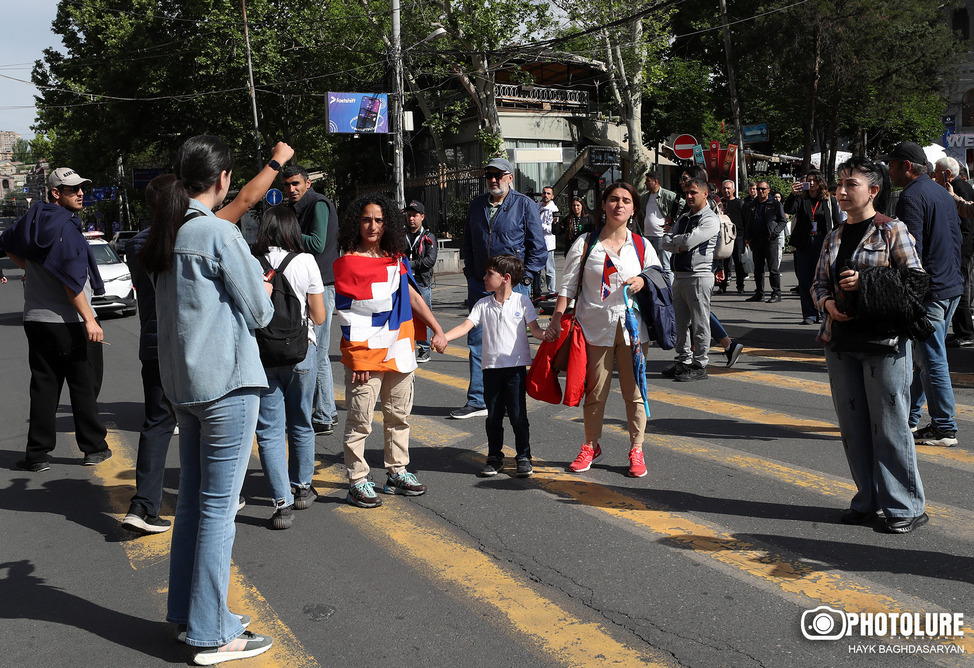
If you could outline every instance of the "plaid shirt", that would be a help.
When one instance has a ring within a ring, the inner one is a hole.
[[[917,254],[913,238],[901,221],[877,214],[874,223],[864,236],[852,256],[852,260],[860,266],[878,266],[905,267],[924,270]],[[831,330],[832,318],[825,309],[826,299],[835,298],[835,287],[838,281],[835,265],[843,231],[846,225],[842,224],[832,231],[825,240],[817,267],[811,291],[817,309],[826,314],[817,338],[819,344],[826,345],[831,339]]]

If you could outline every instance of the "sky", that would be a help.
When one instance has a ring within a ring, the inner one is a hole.
[[[35,120],[34,97],[38,91],[30,84],[5,78],[10,77],[29,82],[34,61],[41,58],[44,49],[53,46],[61,48],[60,37],[51,32],[51,24],[56,14],[58,0],[34,0],[30,2],[9,3],[4,9],[4,29],[0,41],[0,130],[11,130],[31,139],[35,134],[29,129]]]

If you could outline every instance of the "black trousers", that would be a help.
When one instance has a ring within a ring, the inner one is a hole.
[[[57,323],[25,322],[24,327],[29,346],[29,365],[31,369],[29,423],[26,451],[26,459],[30,462],[46,461],[48,454],[55,449],[57,437],[56,416],[63,384],[67,381],[78,446],[85,455],[107,449],[106,428],[99,422],[97,400],[103,376],[103,356],[101,344],[89,343],[84,323]]]
[[[506,413],[514,430],[516,459],[531,458],[529,435],[529,425],[526,408],[526,366],[483,370],[484,390],[484,398],[488,413],[486,421],[486,431],[488,439],[488,458],[503,460],[504,429],[503,422]]]
[[[971,298],[971,285],[972,265],[974,265],[974,260],[970,257],[962,258],[962,263],[961,267],[964,279],[964,290],[955,312],[952,322],[952,330],[956,338],[961,339],[974,339],[974,323],[972,323]]]
[[[136,492],[130,503],[143,506],[149,515],[159,516],[161,508],[166,459],[176,422],[174,411],[162,388],[161,383],[158,359],[142,360],[142,380],[144,395],[144,409],[145,415],[140,435],[136,467]]]
[[[774,296],[781,293],[780,274],[780,262],[781,252],[779,246],[779,238],[776,236],[772,238],[751,238],[750,243],[754,266],[754,275],[756,294],[760,296],[764,296],[764,271],[766,265],[769,273],[771,291]]]

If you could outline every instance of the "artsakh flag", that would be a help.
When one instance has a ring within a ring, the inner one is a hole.
[[[611,277],[619,271],[612,262],[610,258],[606,255],[602,274],[601,295],[602,301],[605,301],[611,293],[610,282]]]
[[[410,265],[405,257],[372,258],[355,255],[344,255],[334,262],[336,300],[335,316],[339,323],[342,335],[341,347],[343,364],[355,371],[392,371],[407,373],[417,368],[414,350],[414,330],[409,294]]]

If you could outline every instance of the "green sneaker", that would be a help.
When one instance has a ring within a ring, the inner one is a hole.
[[[396,475],[392,474],[387,474],[387,481],[382,491],[387,494],[399,494],[409,496],[418,496],[424,494],[427,490],[426,486],[421,484],[415,475],[405,470]]]
[[[382,501],[375,492],[373,483],[366,479],[351,485],[346,499],[349,504],[363,508],[374,508],[382,505]]]

